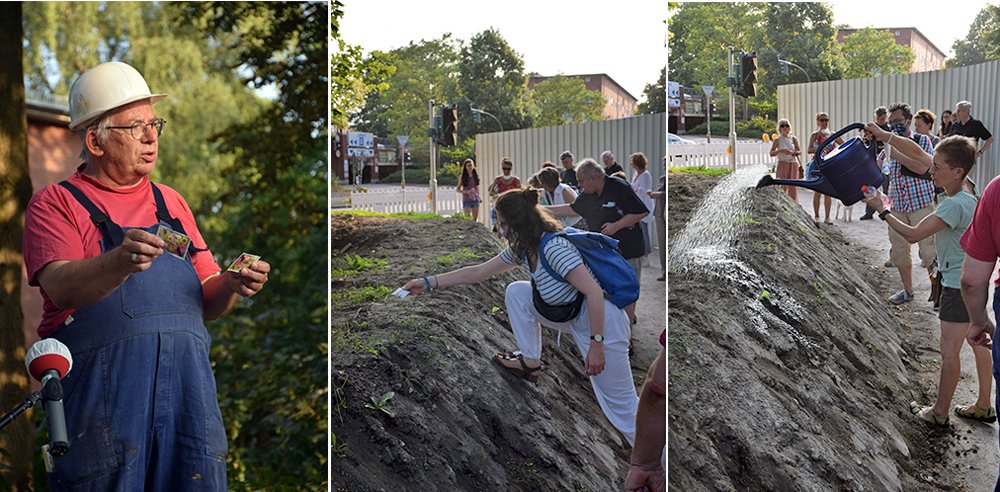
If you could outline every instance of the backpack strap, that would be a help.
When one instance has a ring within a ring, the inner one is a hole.
[[[58,184],[69,191],[76,199],[90,214],[90,218],[103,234],[105,238],[107,238],[112,242],[111,247],[115,247],[123,243],[124,233],[119,225],[116,224],[81,191],[76,187],[67,181],[63,181]]]
[[[547,242],[554,237],[559,236],[567,236],[564,232],[559,233],[545,232],[543,235],[539,245],[538,256],[539,265],[541,265],[548,273],[552,278],[564,283],[568,282],[564,278],[556,273],[547,262],[544,255],[544,247]]]

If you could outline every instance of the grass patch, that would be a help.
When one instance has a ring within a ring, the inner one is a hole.
[[[479,254],[472,253],[466,248],[463,249],[453,254],[438,257],[433,260],[432,261],[441,265],[448,265],[467,258],[480,258]]]
[[[347,275],[360,273],[364,271],[376,269],[389,263],[381,260],[364,258],[357,255],[352,256],[348,255],[346,258],[347,268],[333,268],[331,271],[331,277],[342,277]]]
[[[709,168],[703,165],[698,166],[678,167],[669,167],[668,171],[672,173],[694,174],[699,175],[724,176],[732,173],[731,169],[721,168]]]
[[[342,308],[360,304],[369,303],[383,299],[389,295],[391,291],[388,287],[380,285],[376,287],[366,287],[362,289],[354,289],[338,291],[331,294],[331,302],[335,308]]]
[[[430,219],[440,221],[448,218],[438,214],[409,212],[401,213],[381,213],[363,210],[351,210],[332,210],[330,214],[345,214],[363,217],[376,217],[401,219],[420,220]]]

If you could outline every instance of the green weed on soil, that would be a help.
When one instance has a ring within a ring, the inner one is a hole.
[[[732,171],[730,169],[722,168],[714,169],[716,168],[709,168],[703,165],[698,166],[678,167],[669,167],[668,171],[672,173],[678,173],[702,175],[721,176],[729,175]]]

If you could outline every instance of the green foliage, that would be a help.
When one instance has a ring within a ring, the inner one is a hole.
[[[705,85],[725,86],[725,78],[728,74],[727,47],[732,46],[738,50],[757,52],[758,76],[757,96],[749,99],[749,113],[776,118],[777,85],[804,82],[808,79],[801,71],[794,70],[787,76],[781,72],[778,59],[788,60],[804,68],[812,82],[839,79],[843,72],[843,64],[836,41],[836,30],[832,24],[832,13],[828,4],[807,2],[790,3],[780,2],[761,3],[751,2],[725,3],[679,3],[669,21],[670,80],[679,82],[686,87]]]
[[[412,211],[396,213],[383,213],[361,210],[333,210],[330,214],[346,214],[364,217],[375,217],[394,218],[416,220],[425,220],[429,219],[434,220],[441,221],[447,218],[439,214],[425,213],[417,213]]]
[[[332,305],[336,308],[344,308],[374,302],[383,299],[389,295],[391,291],[387,286],[368,286],[361,289],[349,289],[332,292],[330,296]]]
[[[523,58],[507,44],[498,31],[491,28],[472,37],[468,45],[462,48],[458,64],[458,90],[465,101],[494,115],[500,122],[504,130],[509,130],[532,127],[533,121],[531,97],[528,92]],[[482,131],[496,131],[496,123],[489,117],[483,118],[481,125],[476,123],[470,115],[466,117],[460,110],[459,139],[464,140]]]
[[[667,172],[676,173],[680,173],[704,175],[727,175],[733,172],[729,169],[723,168],[714,169],[716,168],[708,168],[703,165],[699,166],[679,167],[669,167]]]
[[[365,74],[365,83],[376,88],[365,97],[363,106],[351,113],[350,118],[356,130],[370,132],[380,136],[406,135],[410,137],[407,146],[411,148],[426,149],[429,145],[426,129],[428,125],[428,101],[433,100],[439,103],[452,103],[458,100],[457,79],[457,64],[461,41],[452,38],[450,34],[445,34],[439,39],[425,40],[392,50],[387,53],[373,52],[364,62],[372,66],[392,66],[392,71],[370,71]]]
[[[375,269],[388,264],[388,261],[379,260],[375,260],[363,258],[358,255],[351,257],[349,254],[346,258],[347,268],[345,269],[333,268],[331,272],[331,276],[336,277],[342,277],[347,275],[360,273],[364,271]]]
[[[867,27],[845,38],[841,50],[847,62],[845,78],[858,78],[897,75],[908,73],[913,62],[915,54],[909,48],[895,43],[893,33],[889,30],[877,30]]]
[[[737,136],[744,138],[755,138],[760,139],[764,133],[770,134],[775,133],[776,122],[757,115],[749,120],[737,120],[735,125]],[[728,121],[713,121],[711,122],[712,136],[727,138],[729,133],[729,125]],[[705,122],[692,128],[687,130],[687,135],[706,135],[708,126]]]
[[[974,21],[970,26],[966,37],[955,41],[952,46],[955,56],[946,61],[946,68],[953,68],[972,65],[1000,58],[1000,7],[987,4],[977,15]]]
[[[605,98],[601,92],[587,90],[585,82],[577,77],[569,78],[560,73],[534,85],[532,96],[537,107],[538,116],[534,123],[536,127],[542,127],[575,124],[601,120],[601,114],[606,104]],[[665,95],[665,88],[661,87]]]
[[[637,105],[636,114],[653,114],[666,112],[666,66],[664,66],[656,83],[645,85],[643,93],[647,99]]]
[[[242,85],[256,87],[272,85],[279,90],[275,102],[253,117],[218,131],[211,143],[239,157],[220,173],[227,186],[221,188],[212,209],[226,225],[206,239],[216,252],[260,254],[272,267],[268,283],[258,295],[240,301],[230,313],[207,326],[216,341],[211,348],[221,406],[230,441],[229,490],[325,490],[327,473],[327,353],[328,349],[327,302],[327,144],[329,45],[327,22],[331,21],[328,3],[228,3],[194,2],[178,4],[177,25],[193,24],[202,29],[203,35],[239,61]]]
[[[447,265],[463,259],[472,258],[480,258],[479,254],[472,253],[466,248],[463,249],[453,254],[443,256],[435,258],[432,262],[442,265]]]
[[[394,418],[394,414],[392,410],[388,405],[388,400],[394,397],[394,391],[389,391],[378,398],[374,397],[371,397],[371,403],[366,403],[364,406],[368,408],[381,411]]]
[[[438,186],[457,186],[461,173],[461,165],[457,163],[445,165],[436,170],[436,178]],[[430,172],[428,168],[411,168],[408,166],[406,170],[406,182],[409,184],[428,184],[430,179]],[[401,170],[379,179],[379,183],[401,183],[402,174]]]
[[[440,147],[439,150],[442,157],[446,161],[455,163],[459,165],[467,159],[476,159],[474,148],[475,146],[475,138],[471,137],[464,140],[460,140],[456,146],[450,147]],[[459,167],[456,179],[456,184],[461,175],[461,167]]]

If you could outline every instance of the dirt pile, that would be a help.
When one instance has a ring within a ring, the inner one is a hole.
[[[511,377],[488,360],[494,353],[517,350],[503,303],[506,284],[526,277],[521,268],[472,286],[461,286],[399,299],[388,294],[409,280],[479,263],[497,254],[502,247],[481,225],[464,219],[426,220],[370,218],[334,213],[332,220],[332,373],[331,430],[334,442],[331,454],[332,490],[361,491],[457,491],[595,491],[621,490],[631,448],[605,418],[595,399],[574,342],[567,338],[557,347],[555,331],[543,329],[543,374],[537,385]],[[641,379],[646,371],[633,368],[634,375]]]
[[[916,382],[921,371],[917,346],[899,336],[904,328],[876,292],[888,292],[883,274],[869,265],[860,246],[845,240],[835,229],[821,228],[774,185],[757,191],[750,189],[764,172],[762,167],[725,178],[711,194],[716,178],[669,174],[668,212],[671,242],[668,287],[668,426],[668,462],[671,491],[947,490],[946,478],[929,471],[927,464],[942,457],[926,443],[949,440],[948,430],[935,431],[915,424],[905,409],[910,400],[927,401],[928,382]]]

